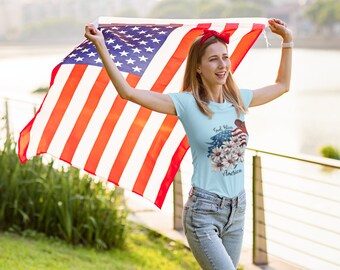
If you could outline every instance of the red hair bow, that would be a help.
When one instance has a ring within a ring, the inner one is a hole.
[[[208,39],[213,36],[215,36],[222,40],[227,44],[229,44],[229,40],[230,34],[226,32],[218,33],[217,31],[213,30],[211,30],[205,29],[201,39],[200,41],[200,45],[201,45]]]

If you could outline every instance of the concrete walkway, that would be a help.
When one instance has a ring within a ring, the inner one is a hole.
[[[165,205],[161,211],[156,207],[149,203],[144,199],[134,194],[126,194],[127,200],[126,200],[128,208],[133,211],[129,215],[129,220],[133,221],[157,232],[169,238],[180,242],[187,246],[188,246],[185,236],[183,231],[177,231],[173,229],[172,211],[169,209],[164,209]],[[252,264],[252,252],[251,248],[243,248],[240,260],[240,265],[243,265],[245,270],[300,270],[304,268],[296,266],[272,256],[268,256],[269,265],[259,266]]]

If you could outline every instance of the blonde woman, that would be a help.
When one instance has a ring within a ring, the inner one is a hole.
[[[289,90],[290,85],[293,41],[291,32],[287,27],[285,23],[277,19],[270,19],[268,23],[271,31],[282,37],[281,61],[278,69],[277,78],[273,84],[257,89],[239,89],[233,79],[230,69],[231,64],[227,44],[229,40],[228,36],[209,30],[195,40],[191,46],[187,61],[182,91],[178,93],[164,94],[130,87],[113,62],[107,49],[102,33],[92,25],[86,25],[85,36],[94,44],[111,79],[121,98],[129,100],[154,111],[166,114],[176,115],[182,123],[187,134],[192,153],[193,165],[192,187],[183,214],[183,219],[186,236],[191,249],[200,266],[204,269],[236,269],[239,259],[242,245],[245,209],[246,205],[244,187],[244,153],[248,138],[244,116],[249,107],[261,105],[274,100]]]

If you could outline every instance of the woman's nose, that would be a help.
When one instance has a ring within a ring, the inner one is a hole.
[[[227,64],[224,60],[223,62],[223,59],[219,59],[219,67],[223,68],[227,66]]]

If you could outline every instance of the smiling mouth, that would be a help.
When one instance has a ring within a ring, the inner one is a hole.
[[[218,72],[220,73],[215,73],[215,75],[219,78],[224,78],[226,76],[226,72]]]

